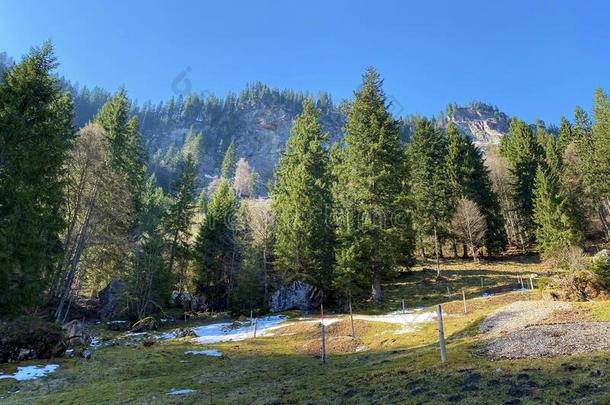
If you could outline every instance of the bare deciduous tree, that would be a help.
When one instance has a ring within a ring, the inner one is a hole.
[[[476,203],[463,197],[459,202],[455,212],[451,221],[451,226],[452,230],[462,242],[468,244],[471,250],[474,262],[478,262],[478,256],[477,254],[479,247],[483,245],[487,227],[485,218]]]
[[[66,206],[67,224],[62,243],[63,257],[59,264],[58,275],[52,294],[57,303],[55,316],[57,321],[62,321],[67,316],[72,296],[75,292],[75,288],[81,288],[84,279],[88,278],[87,269],[96,268],[103,272],[104,266],[95,258],[110,258],[113,252],[124,249],[128,245],[127,230],[121,226],[131,209],[131,205],[125,178],[111,169],[104,132],[98,125],[89,124],[78,132],[73,150],[67,162],[65,180],[67,192]],[[97,252],[90,251],[95,245]]]
[[[233,181],[233,188],[235,193],[238,198],[243,198],[249,195],[250,182],[250,168],[248,163],[246,159],[240,158],[236,164],[235,175]]]

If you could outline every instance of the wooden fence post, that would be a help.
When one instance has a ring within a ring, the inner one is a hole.
[[[323,304],[321,304],[321,340],[322,338],[321,347],[321,359],[323,364],[325,364],[325,330],[324,319]]]
[[[466,297],[464,289],[462,288],[463,303],[464,307],[464,313],[467,313],[467,308]]]
[[[437,307],[438,331],[439,329],[439,339],[441,359],[441,362],[444,363],[446,362],[446,352],[444,335],[444,331],[442,315],[442,308],[440,304],[438,304]]]
[[[354,338],[356,337],[355,334],[354,322],[353,318],[352,305],[351,297],[350,295],[349,304],[349,309],[351,324],[352,333],[352,337]],[[403,301],[404,303],[404,300]]]

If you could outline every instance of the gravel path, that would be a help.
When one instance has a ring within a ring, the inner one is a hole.
[[[574,307],[570,303],[553,301],[517,301],[501,308],[490,314],[480,325],[480,331],[488,337],[495,337],[500,336],[506,333],[519,330],[531,325],[537,324],[549,317],[555,312],[569,310]]]
[[[538,325],[512,332],[487,342],[484,350],[487,356],[496,359],[512,359],[548,357],[606,350],[610,349],[610,323],[604,322],[584,322],[582,323],[572,323],[548,325]]]
[[[563,312],[570,313],[576,309],[572,304],[563,302],[545,301],[520,301],[508,305],[497,310],[488,316],[480,325],[480,330],[484,335],[483,353],[487,356],[494,359],[508,359],[548,357],[604,350],[610,349],[610,322],[571,322],[548,324],[540,324],[546,319]]]

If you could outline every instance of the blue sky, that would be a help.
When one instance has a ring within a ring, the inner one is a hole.
[[[449,102],[465,103],[474,100],[490,102],[509,114],[531,121],[537,118],[556,123],[561,115],[570,115],[577,103],[590,110],[594,87],[610,89],[610,31],[607,27],[610,6],[609,2],[543,1],[326,1],[310,0],[303,2],[277,1],[190,2],[132,1],[54,1],[4,0],[0,6],[0,49],[18,60],[33,45],[52,38],[61,64],[59,73],[78,83],[114,90],[124,84],[131,97],[140,101],[165,99],[173,94],[172,81],[184,71],[194,91],[208,91],[221,96],[258,80],[272,86],[316,93],[320,90],[330,91],[335,101],[351,96],[367,66],[374,65],[385,79],[385,90],[403,113],[436,114]]]

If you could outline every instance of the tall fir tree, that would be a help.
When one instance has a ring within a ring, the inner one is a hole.
[[[459,198],[465,198],[475,202],[485,218],[486,225],[485,238],[485,246],[489,254],[496,254],[502,251],[507,243],[507,237],[505,229],[505,221],[501,211],[499,199],[493,188],[488,169],[486,168],[482,152],[469,138],[461,135],[455,125],[449,124],[445,130],[447,141],[448,151],[446,160],[453,194]]]
[[[0,84],[0,311],[23,308],[41,302],[61,254],[61,245],[59,237],[64,225],[64,202],[65,198],[64,177],[65,162],[73,137],[73,108],[70,95],[62,93],[59,81],[52,72],[57,65],[51,43],[46,43],[39,49],[32,49],[22,61],[8,70]]]
[[[226,151],[222,162],[221,169],[221,177],[226,179],[230,179],[234,177],[237,162],[235,146],[234,141],[231,142]]]
[[[525,249],[531,240],[534,224],[532,220],[533,213],[534,185],[537,170],[541,157],[540,147],[530,127],[524,122],[514,117],[511,121],[508,134],[502,138],[500,149],[502,155],[511,163],[512,187],[513,201],[517,211],[519,236],[522,249]]]
[[[124,176],[130,187],[132,193],[133,211],[131,228],[136,225],[135,220],[140,209],[141,195],[144,185],[146,154],[144,148],[137,117],[130,117],[130,103],[124,89],[120,89],[109,101],[104,104],[95,117],[95,122],[105,130],[110,147],[110,157],[113,167]]]
[[[214,193],[209,203],[205,220],[200,224],[193,251],[195,279],[197,290],[204,295],[208,303],[215,309],[227,307],[234,266],[235,238],[234,216],[237,212],[238,206],[237,200],[227,180],[223,178]]]
[[[357,285],[371,285],[374,302],[381,302],[381,284],[399,266],[408,267],[412,262],[413,244],[414,240],[408,201],[409,193],[407,168],[403,151],[400,144],[398,124],[390,114],[379,75],[373,68],[369,68],[364,75],[361,87],[355,94],[355,99],[348,112],[342,149],[333,151],[337,156],[335,196],[338,246],[336,268],[338,285],[341,289],[350,291]]]
[[[427,235],[432,236],[434,240],[437,263],[437,272],[440,276],[440,267],[438,260],[441,254],[441,238],[448,233],[447,227],[453,212],[457,198],[452,189],[452,185],[456,188],[461,175],[455,174],[450,178],[447,168],[446,159],[448,152],[446,139],[439,129],[434,126],[433,122],[422,118],[418,122],[407,151],[410,162],[413,196],[415,202],[416,224],[420,240]],[[459,149],[460,145],[456,145],[456,150],[452,152],[456,159],[461,159]]]
[[[590,154],[591,158],[589,164],[588,183],[589,189],[597,207],[599,216],[606,233],[606,237],[610,240],[610,229],[608,217],[610,216],[610,110],[610,101],[607,95],[600,89],[596,89],[595,93],[593,113],[594,117],[594,123],[592,127],[592,139],[591,143],[592,149]]]
[[[535,181],[534,215],[533,220],[535,224],[534,233],[538,249],[546,256],[552,256],[563,251],[572,246],[577,246],[581,244],[583,238],[570,203],[569,195],[561,185],[562,174],[564,170],[562,151],[562,140],[540,128],[537,134],[538,141],[541,146],[544,158],[538,168]]]
[[[273,208],[277,218],[277,232],[274,252],[275,267],[284,273],[285,282],[302,279],[326,291],[331,290],[332,270],[334,262],[334,229],[330,220],[332,205],[332,193],[329,155],[324,145],[327,139],[321,128],[319,121],[320,111],[315,107],[311,98],[307,98],[303,105],[303,111],[295,120],[284,152],[280,159],[275,175],[276,181],[271,194]]]
[[[169,257],[168,262],[168,269],[171,274],[174,270],[175,260],[183,261],[188,259],[190,232],[196,208],[196,179],[197,169],[191,154],[187,154],[179,163],[178,172],[178,176],[172,183],[170,192],[168,196],[168,208],[165,214],[163,223],[168,240]]]
[[[136,243],[133,261],[126,278],[131,293],[128,302],[131,314],[140,319],[167,303],[171,291],[172,281],[172,274],[168,267],[166,258],[167,246],[165,239],[165,230],[163,225],[164,213],[166,209],[167,199],[161,187],[157,187],[155,176],[151,175],[145,184],[142,194],[141,208],[138,222],[139,230],[139,237]]]

